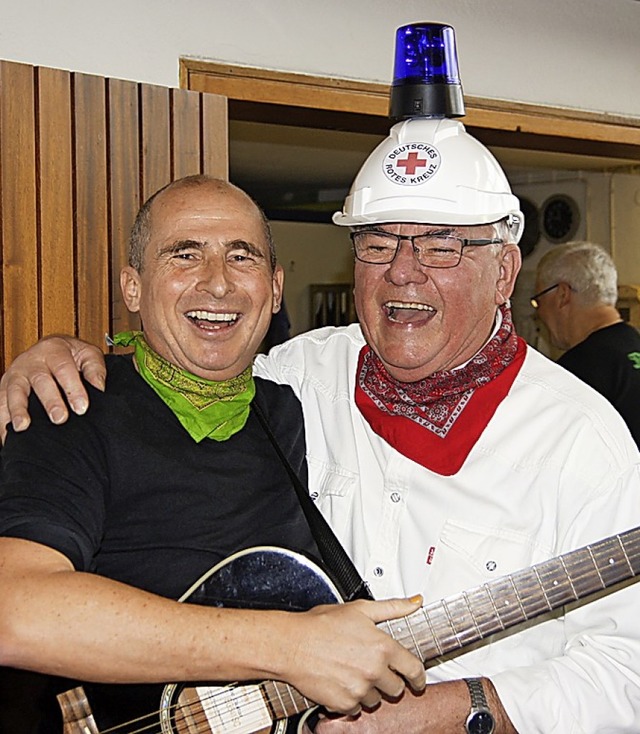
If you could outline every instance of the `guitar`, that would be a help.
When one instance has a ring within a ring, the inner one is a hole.
[[[422,607],[410,616],[377,625],[426,663],[483,639],[637,576],[640,572],[640,528],[635,528]],[[163,686],[113,686],[85,685],[57,696],[63,713],[63,734],[256,734],[282,734],[301,730],[305,718],[315,705],[287,683],[268,681],[224,685],[174,684]],[[180,601],[211,605],[303,611],[320,604],[343,602],[331,579],[310,560],[293,552],[273,547],[261,547],[239,552],[210,570],[185,593]]]

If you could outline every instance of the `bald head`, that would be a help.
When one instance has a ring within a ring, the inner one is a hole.
[[[275,248],[273,242],[270,225],[263,211],[251,197],[238,187],[224,180],[205,175],[192,175],[174,181],[160,189],[147,199],[139,211],[131,231],[129,242],[128,261],[130,266],[141,272],[143,267],[144,255],[145,250],[150,240],[153,226],[153,209],[160,203],[164,203],[174,194],[188,194],[189,190],[198,191],[205,189],[221,201],[230,198],[241,201],[246,210],[248,216],[258,215],[263,225],[265,238],[269,247],[271,269],[275,269],[276,263]]]

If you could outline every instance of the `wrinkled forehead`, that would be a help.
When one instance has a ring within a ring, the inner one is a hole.
[[[220,219],[232,219],[237,218],[239,222],[261,218],[256,205],[246,194],[232,185],[217,181],[195,184],[189,184],[177,185],[160,192],[153,203],[152,211],[167,210],[185,212],[192,211]]]
[[[260,247],[268,248],[267,239],[263,219],[257,207],[251,199],[235,187],[209,183],[195,186],[176,187],[162,192],[153,203],[151,214],[151,225],[152,233],[201,231],[203,237],[211,236],[225,241],[236,240],[246,240]]]

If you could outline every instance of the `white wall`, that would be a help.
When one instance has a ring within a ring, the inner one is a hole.
[[[330,224],[321,224],[273,221],[272,228],[278,260],[285,270],[285,298],[288,314],[290,318],[292,336],[312,328],[309,284],[353,283],[353,259],[348,231]]]
[[[404,0],[394,3],[382,0],[117,0],[0,0],[0,58],[170,86],[178,86],[178,58],[182,55],[200,56],[232,63],[282,70],[383,82],[391,81],[395,28],[409,22],[428,20],[449,23],[455,27],[464,89],[470,95],[640,116],[640,2],[634,0]]]

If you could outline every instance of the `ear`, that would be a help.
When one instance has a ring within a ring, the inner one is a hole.
[[[499,277],[496,283],[496,304],[501,305],[507,302],[514,290],[517,276],[521,268],[522,262],[521,252],[519,247],[511,242],[504,245],[500,254],[499,267]]]
[[[564,282],[558,284],[556,302],[559,308],[566,307],[571,303],[573,296],[573,292],[570,285]]]
[[[281,265],[277,264],[274,270],[273,277],[273,292],[272,313],[276,313],[280,310],[282,301],[284,280],[284,271]]]
[[[140,275],[134,268],[127,266],[122,269],[120,275],[120,285],[125,305],[130,312],[135,313],[139,311],[140,307],[140,301],[142,290]]]

